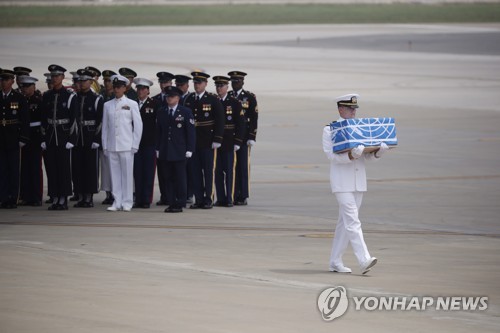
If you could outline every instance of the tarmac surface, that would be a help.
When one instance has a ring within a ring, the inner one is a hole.
[[[0,67],[29,66],[41,81],[48,65],[56,62],[71,71],[91,64],[102,70],[130,66],[142,77],[153,79],[163,69],[180,75],[198,67],[215,76],[238,68],[249,73],[244,87],[257,94],[260,114],[257,144],[252,150],[251,193],[248,206],[207,210],[186,210],[181,214],[163,214],[164,207],[113,213],[106,212],[102,193],[95,196],[96,208],[86,209],[71,208],[64,212],[49,212],[46,206],[0,210],[0,332],[316,332],[348,331],[353,332],[498,332],[500,328],[500,58],[496,44],[482,49],[471,38],[476,35],[498,37],[500,25],[294,25],[284,26],[214,27],[172,27],[0,29]],[[399,146],[368,167],[369,187],[360,214],[368,247],[380,262],[364,277],[360,273],[350,249],[344,262],[354,270],[352,275],[328,273],[328,260],[338,211],[334,195],[330,193],[328,162],[321,151],[322,126],[337,118],[334,96],[352,92],[361,94],[358,117],[384,116],[396,118]],[[356,311],[352,297],[488,296],[487,311],[448,311],[429,309],[422,311]],[[345,286],[351,303],[347,313],[331,322],[323,322],[316,300],[325,287]],[[437,38],[443,42],[431,49],[393,48],[393,40],[431,42]],[[365,42],[372,36],[384,36],[372,47]],[[151,94],[159,92],[156,84]]]

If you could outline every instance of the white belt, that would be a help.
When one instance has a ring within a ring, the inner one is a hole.
[[[41,122],[39,121],[37,122],[32,122],[30,123],[30,127],[34,127],[41,126]]]
[[[86,121],[82,121],[82,125],[85,126],[92,126],[96,124],[96,121],[94,120],[90,120]]]

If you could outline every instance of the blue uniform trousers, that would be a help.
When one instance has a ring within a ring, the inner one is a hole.
[[[186,164],[186,160],[178,161],[168,161],[162,160],[162,172],[165,182],[165,187],[163,190],[167,197],[167,201],[171,207],[181,208],[186,206],[187,188]]]
[[[201,149],[194,152],[192,157],[193,161],[193,189],[197,205],[210,205],[213,203],[214,163],[216,156],[216,150],[209,148]]]
[[[236,153],[237,157],[235,172],[235,186],[234,197],[235,201],[243,201],[249,197],[249,171],[250,167],[249,163],[250,159],[249,155],[250,153],[250,149],[248,145],[242,144],[240,148]]]
[[[19,193],[19,178],[20,176],[19,172],[20,162],[20,150],[18,146],[13,147],[5,147],[0,148],[0,200],[2,203],[17,204]]]
[[[234,181],[235,157],[235,151],[218,151],[217,161],[216,161],[215,184],[216,188],[217,200],[219,203],[224,204],[233,203]]]

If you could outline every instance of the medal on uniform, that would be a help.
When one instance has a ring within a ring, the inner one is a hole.
[[[204,116],[207,117],[209,117],[209,113],[207,112],[205,112]]]
[[[182,123],[178,123],[177,126],[179,128],[183,127],[182,126]]]
[[[228,120],[232,120],[232,116],[228,116],[227,118]]]

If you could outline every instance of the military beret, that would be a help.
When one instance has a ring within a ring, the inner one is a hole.
[[[188,76],[184,75],[175,75],[175,78],[176,84],[181,84],[188,83],[192,78]]]
[[[94,72],[90,70],[86,69],[78,69],[76,73],[78,76],[78,80],[81,81],[92,80],[94,76]]]
[[[117,74],[117,73],[111,70],[104,70],[102,73],[103,78],[107,78],[106,79],[111,77],[112,76]]]
[[[6,69],[3,69],[0,73],[0,77],[5,78],[10,78],[8,79],[12,78],[13,79],[15,75],[14,71]]]
[[[174,86],[169,86],[164,89],[164,93],[168,96],[181,96],[182,94],[182,90]]]
[[[247,74],[247,73],[240,71],[231,71],[227,74],[232,78],[230,79],[243,79]]]
[[[137,87],[141,86],[150,87],[153,85],[153,82],[147,79],[143,78],[135,78],[133,81],[133,82],[136,86]]]
[[[101,75],[101,71],[95,67],[91,66],[87,66],[86,68],[85,66],[85,69],[90,71],[93,72],[94,76],[100,77]]]
[[[192,77],[193,77],[193,81],[198,82],[203,81],[207,81],[207,80],[210,76],[209,74],[199,71],[195,71],[191,73]]]
[[[230,78],[229,77],[221,76],[214,76],[213,79],[214,80],[216,84],[228,84],[230,80]]]
[[[19,78],[19,83],[23,85],[29,85],[34,84],[39,80],[37,78],[29,76],[22,76],[20,77]]]
[[[137,75],[137,73],[131,69],[123,67],[119,69],[119,74],[125,77],[130,77],[135,78]]]
[[[117,74],[118,75],[114,75],[111,77],[112,83],[113,81],[113,86],[125,86],[129,84],[129,79],[121,75]]]
[[[66,69],[64,67],[54,64],[53,64],[49,66],[48,69],[52,76],[54,76],[64,74],[65,71],[66,73]]]
[[[352,108],[358,108],[358,101],[359,95],[354,93],[353,94],[349,94],[337,97],[336,100],[338,106],[348,106]]]
[[[18,76],[29,75],[32,71],[32,70],[26,67],[16,66],[18,67],[14,67],[13,70],[14,71],[16,76]]]
[[[171,81],[175,76],[172,74],[171,73],[162,71],[163,72],[159,72],[155,75],[158,77],[158,80],[160,83],[167,82]]]

